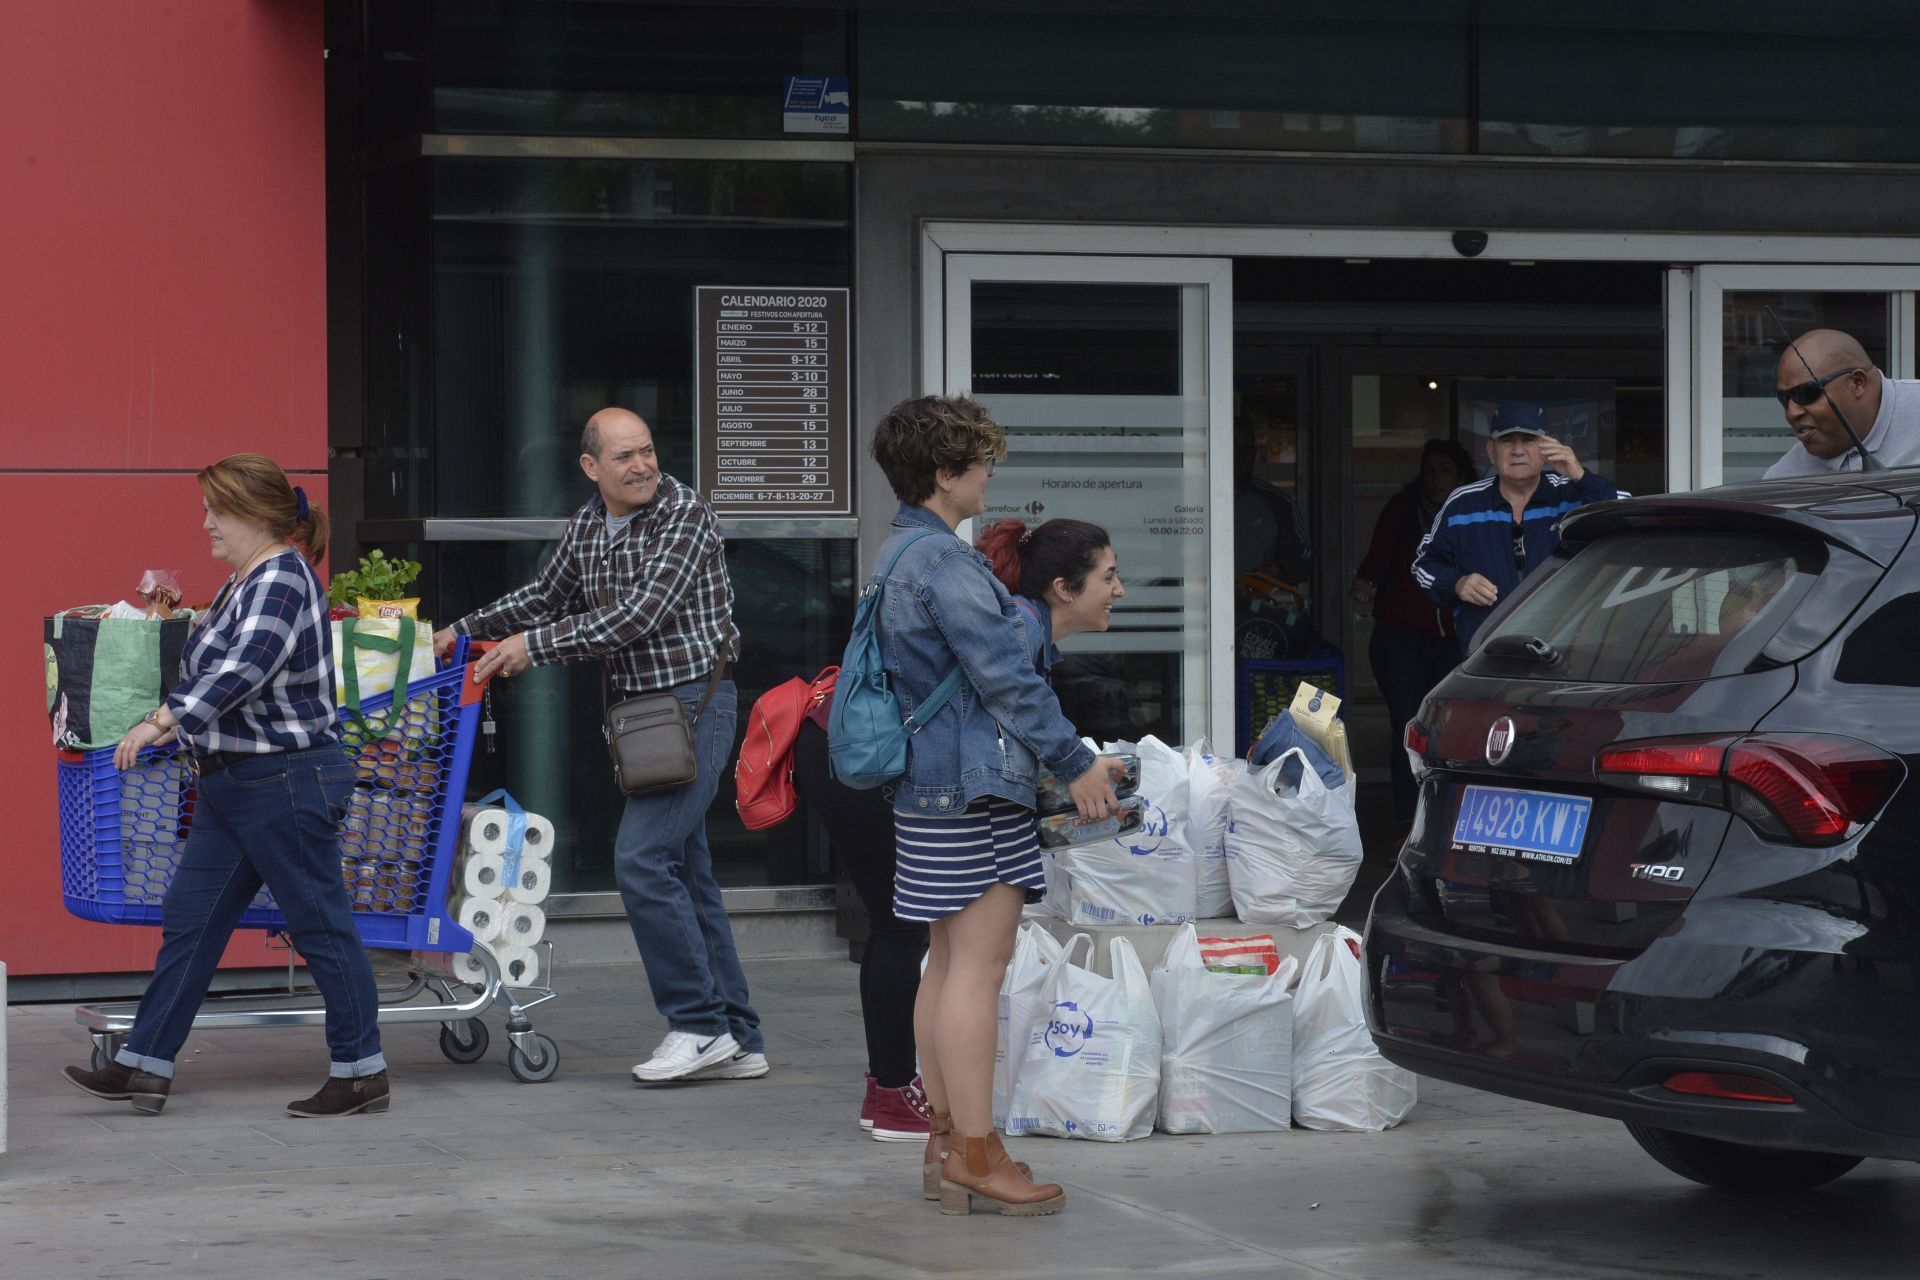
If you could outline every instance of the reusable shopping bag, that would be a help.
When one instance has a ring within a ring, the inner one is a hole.
[[[1214,972],[1206,969],[1193,925],[1180,928],[1149,980],[1163,1034],[1157,1127],[1171,1133],[1219,1133],[1276,1131],[1290,1129],[1294,1007],[1288,990],[1299,968],[1291,956],[1281,960],[1275,973],[1242,974]]]
[[[1016,936],[1015,949],[1000,989],[998,1001],[998,1032],[993,1074],[992,1117],[995,1128],[1006,1129],[1011,1100],[1034,1022],[1038,1013],[1046,977],[1064,952],[1064,946],[1038,923],[1024,923]],[[1076,940],[1087,935],[1074,935]]]
[[[1263,769],[1236,778],[1231,788],[1231,806],[1226,838],[1226,859],[1234,908],[1240,920],[1304,928],[1329,920],[1351,888],[1364,854],[1353,806],[1354,783],[1330,791],[1296,748],[1287,752]],[[1299,787],[1289,786],[1284,776],[1290,761],[1299,771]]]
[[[65,750],[90,750],[114,745],[142,717],[157,706],[178,685],[181,656],[192,624],[187,617],[142,619],[101,616],[106,606],[64,611],[45,618],[43,646],[48,712],[54,747]]]
[[[1006,1132],[1117,1141],[1141,1138],[1151,1134],[1158,1102],[1161,1031],[1148,980],[1131,943],[1119,936],[1109,941],[1113,978],[1102,977],[1074,957],[1082,940],[1088,944],[1082,955],[1090,953],[1092,940],[1077,934],[1048,973],[1039,1010],[1015,1085]]]
[[[1247,771],[1247,763],[1234,757],[1214,755],[1204,737],[1191,744],[1185,753],[1188,766],[1188,831],[1196,858],[1196,918],[1203,919],[1232,916],[1233,905],[1226,861],[1225,836],[1228,823],[1231,780]]]
[[[364,618],[339,620],[331,622],[335,662],[335,698],[343,713],[359,714],[359,701],[395,690],[402,682],[402,650],[406,650],[405,684],[430,678],[436,672],[431,623],[405,618]],[[349,666],[353,677],[349,686]]]
[[[1359,935],[1341,926],[1314,942],[1294,994],[1294,1046],[1293,1118],[1305,1128],[1340,1131],[1380,1131],[1402,1122],[1416,1104],[1416,1077],[1380,1056],[1365,1023],[1364,978]]]

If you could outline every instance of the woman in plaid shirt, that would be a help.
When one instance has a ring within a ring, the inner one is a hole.
[[[131,1032],[111,1064],[98,1070],[64,1069],[72,1084],[101,1098],[130,1101],[139,1112],[160,1113],[169,1092],[175,1061],[237,921],[263,885],[270,889],[326,1003],[326,1036],[332,1060],[326,1085],[311,1097],[288,1104],[292,1116],[321,1117],[387,1110],[389,1090],[376,1021],[378,999],[373,972],[354,925],[340,867],[337,827],[354,788],[354,773],[336,735],[335,672],[325,590],[313,569],[327,545],[328,519],[270,458],[239,453],[207,467],[198,476],[213,555],[235,570],[196,627],[182,655],[182,681],[166,702],[129,730],[114,751],[116,768],[130,769],[141,751],[173,735],[190,753],[198,784],[193,820],[179,869],[163,901],[163,944]]]

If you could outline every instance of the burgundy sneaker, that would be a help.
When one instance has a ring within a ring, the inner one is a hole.
[[[872,1130],[875,1122],[874,1118],[877,1101],[877,1083],[874,1076],[868,1073],[865,1077],[865,1096],[859,1113],[859,1125],[864,1130]]]
[[[871,1136],[877,1141],[925,1141],[931,1130],[931,1111],[917,1076],[911,1083],[898,1088],[876,1087],[876,1101]]]

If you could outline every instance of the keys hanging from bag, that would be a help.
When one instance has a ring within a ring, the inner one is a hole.
[[[671,690],[649,691],[606,706],[603,728],[617,784],[624,795],[638,796],[686,785],[697,778],[699,769],[692,728],[706,709],[728,665],[729,655],[722,645],[702,699],[690,723],[680,700]],[[607,697],[606,675],[602,667],[603,704]]]

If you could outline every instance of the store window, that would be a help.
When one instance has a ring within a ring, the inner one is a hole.
[[[366,6],[383,137],[422,132],[546,135],[781,137],[785,83],[788,76],[844,76],[847,62],[846,14],[841,9],[537,0],[379,0]]]
[[[1701,0],[1683,5],[1581,0],[1544,7],[1526,0],[1484,0],[1477,30],[1478,150],[1492,154],[1796,161],[1912,161],[1920,159],[1920,120],[1911,109],[1908,77],[1920,54],[1920,10],[1910,4],[1878,3],[1809,10],[1806,6],[1738,0]]]
[[[864,138],[1019,143],[1445,153],[1467,149],[1468,6],[1459,0],[1439,0],[1417,7],[1376,3],[1297,4],[1267,9],[1209,2],[1151,15],[1071,4],[1034,5],[1031,12],[998,10],[988,22],[973,8],[868,10],[859,14],[855,128]]]
[[[467,519],[473,540],[419,544],[409,552],[427,565],[426,590],[438,619],[452,619],[531,579],[552,547],[512,531],[489,532],[487,520],[568,517],[592,492],[577,462],[580,424],[602,405],[631,407],[651,424],[664,471],[694,483],[694,287],[713,284],[843,286],[849,283],[849,169],[841,164],[448,157],[391,166],[369,179],[370,221],[392,236],[369,238],[368,453],[364,466],[364,514],[369,520]],[[598,729],[602,699],[597,666],[531,671],[498,691],[496,753],[475,758],[474,786],[505,786],[530,809],[563,817],[555,860],[558,893],[612,890],[611,842],[620,811]],[[855,542],[810,535],[793,537],[729,536],[727,553],[744,649],[734,671],[742,713],[767,687],[836,662],[852,612]],[[831,878],[822,840],[806,821],[751,835],[739,826],[725,782],[708,822],[720,882],[741,885],[818,882]]]
[[[1722,311],[1721,483],[1757,480],[1796,443],[1776,395],[1777,368],[1786,349],[1785,339],[1819,329],[1837,329],[1855,336],[1878,367],[1889,368],[1890,294],[1877,292],[1743,290],[1724,293]],[[1874,424],[1863,422],[1853,424],[1864,435]]]

